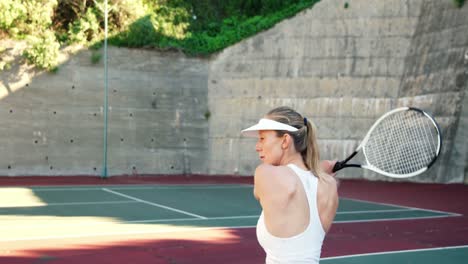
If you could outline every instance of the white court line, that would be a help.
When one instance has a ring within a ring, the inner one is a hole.
[[[111,201],[91,202],[74,202],[54,203],[47,203],[34,205],[22,205],[10,207],[0,207],[0,213],[4,210],[8,211],[9,210],[17,208],[35,208],[51,206],[64,206],[85,205],[91,205],[112,204],[122,204],[133,203],[137,203],[137,201],[132,201],[127,200],[123,201]]]
[[[414,211],[418,209],[387,209],[385,210],[369,210],[353,211],[349,211],[339,212],[335,213],[340,215],[343,214],[357,214],[374,213],[391,212],[399,212]]]
[[[363,200],[351,198],[342,198],[342,199],[354,201],[371,204],[377,204],[387,206],[397,207],[401,208],[405,208],[415,210],[425,211],[437,213],[442,213],[456,216],[460,216],[461,214],[450,212],[436,210],[419,208],[399,205],[387,203],[376,202]]]
[[[172,219],[165,219],[147,220],[143,220],[127,221],[130,223],[142,223],[161,222],[170,222],[189,221],[199,221],[216,220],[220,220],[237,219],[256,218],[260,217],[258,216],[260,215],[252,215],[248,216],[237,216],[217,217],[211,217],[203,219],[186,218]]]
[[[63,188],[31,188],[32,191],[37,192],[45,192],[64,191],[102,191],[102,187],[77,187],[79,188],[73,187],[65,187]],[[149,189],[153,189],[150,187],[140,187],[135,189],[142,189],[140,190]],[[113,188],[113,186],[108,186],[109,188]]]
[[[139,190],[162,189],[168,189],[172,190],[172,189],[176,190],[183,189],[224,189],[247,188],[253,188],[252,185],[218,185],[212,184],[214,185],[169,185],[165,186],[159,185],[150,186],[146,185],[126,186],[117,186],[113,185],[111,186],[107,186],[107,188],[111,188],[115,190]],[[79,188],[74,187],[40,188],[32,188],[31,190],[40,192],[44,191],[100,191],[103,187],[77,187]]]
[[[176,222],[188,221],[219,220],[235,219],[258,218],[260,215],[250,215],[248,216],[239,216],[217,217],[193,218],[181,218],[159,219],[138,220],[120,221],[122,223],[153,223]],[[454,215],[440,215],[436,216],[411,217],[389,218],[384,218],[376,219],[376,218],[357,220],[351,220],[333,221],[334,224],[343,223],[351,223],[374,222],[387,221],[410,220],[428,219],[437,218],[450,217],[454,217]],[[104,221],[97,221],[80,224],[58,224],[54,225],[55,227],[60,226],[60,227],[75,226],[93,226],[97,225],[108,224],[108,222]],[[41,225],[29,225],[25,226],[23,222],[21,225],[15,226],[9,226],[8,230],[14,229],[17,227],[22,230],[29,229],[35,229],[39,227],[44,227]],[[357,214],[363,213],[367,213],[367,211],[353,211]],[[379,213],[379,211],[368,211],[370,212]],[[50,223],[50,220],[47,220],[47,223]],[[40,221],[41,220],[36,220],[36,223]],[[383,211],[389,211],[387,210],[380,210]],[[352,212],[345,212],[348,213],[354,213]]]
[[[182,190],[187,189],[191,190],[196,189],[239,189],[254,188],[251,186],[245,185],[221,186],[217,185],[207,186],[188,185],[186,186],[160,186],[148,187],[149,189],[164,190]],[[129,187],[112,187],[112,189],[117,190],[132,190],[134,189],[139,190],[139,188]]]
[[[150,205],[168,210],[172,211],[191,216],[202,219],[206,219],[206,217],[195,214],[185,211],[166,206],[159,204],[140,199],[132,196],[126,195],[122,193],[116,192],[106,188],[102,188],[102,190],[120,196],[136,201]]]
[[[357,254],[340,256],[320,258],[320,260],[329,260],[346,258],[359,257],[369,256],[378,255],[392,254],[405,253],[418,252],[429,251],[433,251],[451,249],[467,248],[468,246],[468,245],[462,245],[460,246],[451,246],[443,247],[427,248],[419,249],[405,250],[391,251],[387,251],[371,253]]]
[[[132,201],[125,200],[119,201],[112,201],[90,202],[75,202],[53,203],[48,203],[43,205],[37,206],[21,206],[11,207],[5,208],[0,208],[0,212],[3,209],[19,208],[28,207],[35,207],[58,206],[63,206],[84,205],[88,205],[111,204],[120,204],[133,203],[142,202],[132,199]],[[359,214],[372,213],[395,212],[418,211],[427,211],[414,208],[409,208],[407,209],[398,209],[376,210],[371,210],[349,211],[339,212],[335,213],[338,215],[347,214]],[[446,214],[451,215],[461,216],[459,215],[461,214],[448,213]],[[212,218],[208,218],[206,219],[210,219]]]
[[[121,201],[110,201],[92,202],[73,202],[55,203],[48,203],[44,205],[47,206],[60,206],[67,205],[65,206],[72,205],[90,205],[109,204],[118,204],[131,203],[135,203],[138,201],[133,201],[123,200]]]
[[[414,217],[410,217],[390,218],[371,219],[353,220],[349,220],[333,221],[333,223],[351,223],[370,222],[390,221],[406,220],[410,220],[429,219],[436,218],[453,217],[462,216],[460,215],[439,215],[435,216],[430,216]]]

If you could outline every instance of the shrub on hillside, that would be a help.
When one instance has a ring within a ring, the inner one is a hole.
[[[51,27],[52,23],[52,17],[54,13],[54,9],[57,5],[57,0],[2,0],[0,3],[0,11],[0,29],[11,35],[13,37],[23,37],[26,35],[33,34],[38,31]]]
[[[320,0],[108,0],[108,22],[109,44],[127,47],[153,47],[167,49],[174,48],[194,55],[209,54],[220,50],[260,31],[267,29],[283,19],[291,16],[303,9],[311,6]],[[65,44],[77,43],[99,47],[102,43],[104,35],[105,0],[0,0],[0,36],[7,36],[15,38],[26,39],[30,47],[24,53],[29,62],[34,63],[42,68],[53,68],[56,62],[60,43]]]
[[[465,0],[452,0],[454,1],[456,6],[460,8],[464,5]]]
[[[50,70],[56,67],[58,58],[60,45],[57,41],[53,31],[51,30],[47,30],[37,35],[30,35],[26,38],[29,48],[25,50],[24,55],[30,63],[34,64],[42,69],[46,69]]]

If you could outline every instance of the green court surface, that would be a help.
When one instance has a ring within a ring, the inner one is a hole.
[[[258,203],[253,197],[252,185],[119,185],[117,186],[94,186],[11,188],[0,188],[0,234],[0,242],[11,241],[36,240],[62,238],[107,236],[112,235],[171,232],[198,229],[226,227],[255,227],[261,209]],[[444,217],[456,215],[444,212],[341,198],[335,222],[340,223]]]
[[[424,263],[428,264],[432,263],[455,264],[466,264],[468,261],[468,246],[459,246],[455,247],[449,247],[426,249],[401,251],[355,255],[338,257],[322,258],[320,262],[322,264],[369,264],[373,263],[386,264],[402,263],[407,264],[417,264]]]

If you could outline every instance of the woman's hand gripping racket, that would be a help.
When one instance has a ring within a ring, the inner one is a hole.
[[[372,126],[363,140],[354,152],[345,160],[336,162],[332,172],[335,172],[347,167],[359,167],[371,170],[383,175],[396,178],[402,178],[411,177],[422,173],[428,169],[435,161],[440,153],[442,141],[440,129],[434,118],[425,112],[419,109],[411,107],[401,107],[388,112],[378,119]],[[366,164],[347,164],[361,149],[365,158]]]

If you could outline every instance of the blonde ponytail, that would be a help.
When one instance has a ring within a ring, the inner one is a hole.
[[[316,137],[316,128],[314,124],[305,118],[305,121],[307,129],[306,142],[306,146],[305,151],[301,152],[303,160],[308,169],[312,171],[313,174],[320,178],[322,177],[324,173],[320,165],[320,156],[319,149]]]
[[[320,165],[320,156],[316,136],[316,130],[315,125],[291,108],[282,106],[274,109],[267,113],[267,117],[271,119],[297,128],[299,130],[295,132],[281,131],[277,131],[278,136],[282,136],[287,133],[293,138],[296,150],[300,152],[305,165],[316,177],[321,178],[323,177],[324,173]]]

